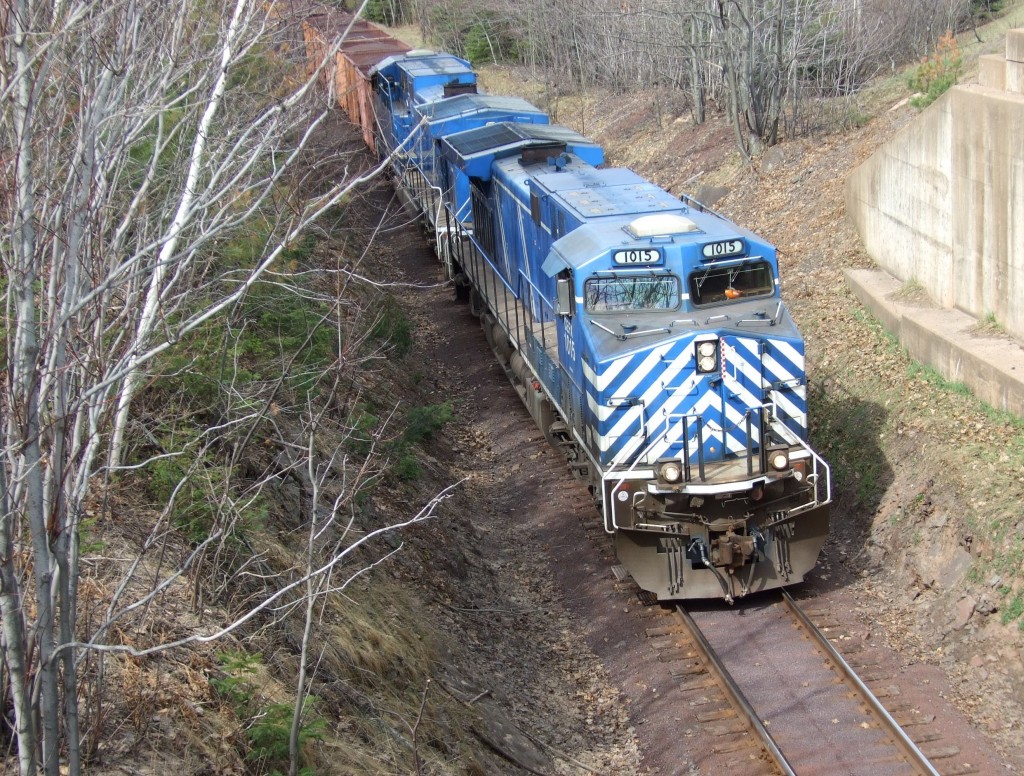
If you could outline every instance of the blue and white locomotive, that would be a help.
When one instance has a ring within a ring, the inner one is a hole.
[[[549,124],[546,115],[524,101],[478,94],[470,63],[447,54],[412,52],[385,60],[373,72],[380,149],[394,151],[396,181],[406,203],[422,216],[451,278],[481,318],[486,335],[530,412],[551,443],[563,452],[573,473],[588,483],[621,562],[640,587],[661,599],[726,598],[798,582],[812,569],[827,535],[831,490],[829,466],[809,447],[804,342],[781,297],[776,249],[760,238],[690,200],[681,201],[627,169],[604,169],[602,148],[570,129]]]

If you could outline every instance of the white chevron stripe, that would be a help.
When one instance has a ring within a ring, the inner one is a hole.
[[[746,451],[746,444],[741,441],[731,434],[726,434],[726,448],[729,453],[737,453]]]
[[[614,429],[607,434],[601,436],[602,439],[607,439],[611,442],[621,437],[630,426],[639,423],[642,425],[644,415],[642,406],[632,406],[627,409],[601,408],[602,410],[619,412],[623,416],[615,425]]]
[[[743,352],[735,365],[737,370],[750,382],[762,388],[767,387],[762,375],[760,361],[761,357],[758,351],[758,340],[744,338],[737,338],[736,342],[743,347]]]
[[[657,447],[652,450],[651,460],[664,456],[669,447],[682,439],[682,431],[685,425],[680,415],[692,414],[692,408],[685,406],[685,402],[690,398],[690,391],[703,377],[693,374],[681,385],[678,390],[666,395],[666,399],[657,412],[653,414],[652,420],[653,432],[659,433],[668,426],[666,433]]]
[[[726,389],[729,390],[748,407],[753,407],[760,406],[762,402],[761,398],[753,393],[741,382],[731,376],[727,376],[723,382]]]
[[[759,347],[759,341],[755,339],[744,337],[736,337],[732,340],[745,349],[747,358],[756,362],[760,360]]]
[[[680,389],[667,396],[667,401],[663,402],[660,408],[651,408],[648,417],[648,432],[651,437],[664,431],[666,419],[670,416],[675,415],[704,413],[715,402],[716,394],[708,390],[692,407],[683,407],[693,385],[702,378],[692,375]],[[623,432],[629,427],[623,419],[606,437],[602,437],[603,449],[608,450],[623,439]],[[667,441],[663,439],[661,443],[654,451],[653,455],[648,457],[648,461],[654,461],[676,439],[671,439]],[[665,395],[658,386],[654,386],[659,395]]]
[[[769,354],[765,354],[764,359],[765,370],[778,381],[787,381],[796,379],[797,376],[791,373]]]
[[[652,461],[664,456],[672,445],[682,440],[686,425],[680,416],[703,413],[710,404],[714,404],[715,393],[709,391],[705,393],[703,400],[699,400],[691,406],[686,406],[692,386],[704,378],[694,374],[681,386],[679,391],[673,392],[663,404],[659,413],[658,423],[652,423],[659,432],[668,426],[667,431],[661,440],[652,450],[650,457]]]
[[[647,409],[648,417],[652,419],[659,411],[668,397],[664,386],[669,385],[689,363],[691,359],[679,358],[669,363],[659,376],[655,374],[655,378],[640,397],[640,400]],[[619,421],[609,432],[609,436],[617,436],[623,433],[623,422]]]
[[[688,410],[688,414],[699,414],[703,415],[709,408],[713,408],[719,410],[719,405],[721,401],[721,397],[717,392],[708,390],[704,392],[696,402]]]
[[[745,440],[746,434],[746,418],[742,407],[738,407],[730,403],[726,403],[725,410],[726,415],[725,419],[729,428],[736,429],[734,433],[724,433],[717,423],[709,423],[707,427],[710,436],[714,434],[720,441],[724,435],[726,448],[731,452],[745,452],[747,447]],[[720,396],[714,392],[708,392],[691,407],[685,409],[687,414],[703,414],[709,409],[720,410]],[[760,406],[761,400],[747,390],[732,377],[727,377],[727,387],[731,387],[748,407]],[[651,460],[665,456],[673,443],[678,441],[679,434],[666,436],[652,451]],[[754,423],[751,427],[754,444],[759,444],[760,430],[758,424]],[[668,414],[681,414],[678,401],[672,412],[662,411]],[[696,437],[691,439],[691,447],[696,444]]]
[[[644,442],[642,435],[627,438],[627,440],[617,452],[615,456],[618,461],[629,461],[634,455],[640,451]],[[606,453],[610,447],[601,449]]]
[[[773,347],[779,351],[793,364],[794,368],[801,372],[805,371],[804,355],[790,343],[783,340],[770,340]]]
[[[790,418],[803,428],[807,428],[807,417],[806,412],[800,408],[784,395],[790,391],[772,391],[771,396],[772,400],[787,418]],[[805,398],[803,387],[796,389],[792,392],[801,398]]]
[[[623,382],[615,391],[615,396],[624,398],[632,395],[634,391],[644,380],[648,379],[655,366],[669,349],[669,345],[662,345],[651,350],[632,373]],[[602,389],[606,388],[611,381],[605,381]]]
[[[643,404],[626,411],[607,434],[601,435],[599,439],[599,447],[606,452],[621,441],[623,434],[638,420],[637,414],[642,421],[645,408],[651,421],[659,408],[652,406],[660,396],[664,395],[663,385],[669,384],[688,363],[689,359],[679,358],[671,362],[651,384],[642,396],[638,397]],[[650,376],[654,366],[678,343],[670,342],[652,350],[644,359],[642,363],[624,383],[616,390],[617,398],[630,398],[630,392],[646,376]],[[627,357],[613,362],[603,376],[599,377],[589,370],[588,379],[597,386],[607,387],[614,378],[631,359]],[[613,413],[623,411],[612,407],[603,406],[588,394],[591,409],[602,422],[611,418]],[[643,434],[637,435],[642,439]]]
[[[729,407],[733,412],[730,418],[732,428],[736,430],[735,433],[731,433],[727,434],[727,445],[730,452],[745,452],[747,448],[746,437],[746,417],[735,408]],[[757,422],[752,422],[751,429],[752,445],[760,445],[759,432],[759,428]]]
[[[595,372],[591,367],[587,366],[587,378],[598,392],[603,392],[611,382],[615,380],[619,374],[632,360],[634,356],[628,356],[616,359],[606,366],[600,375]]]
[[[669,426],[666,419],[671,416],[711,414],[717,418],[724,410],[725,431],[714,419],[705,424],[705,442],[716,438],[732,454],[746,451],[746,420],[742,405],[757,407],[764,401],[756,392],[756,388],[769,388],[773,382],[794,380],[797,376],[769,353],[760,354],[758,339],[729,337],[723,353],[725,357],[724,389],[734,394],[735,402],[726,401],[723,408],[720,391],[708,390],[698,397],[691,397],[689,392],[704,379],[692,371],[676,390],[665,390],[687,368],[692,369],[693,352],[684,345],[677,357],[666,363],[660,374],[656,375],[658,363],[672,348],[681,345],[678,341],[659,346],[644,357],[615,393],[617,398],[631,398],[636,390],[646,384],[641,395],[636,397],[644,404],[626,409],[604,406],[588,391],[588,406],[601,423],[608,422],[617,411],[621,416],[607,434],[599,438],[600,450],[607,452],[618,447],[617,460],[627,460],[643,448],[643,433],[624,436],[632,426],[634,431],[646,413],[649,435],[663,435],[646,457],[647,464],[668,454],[670,448],[682,440],[684,425],[677,420]],[[788,391],[771,391],[771,399],[790,424],[805,428],[807,423],[806,411],[800,408],[801,401],[805,401],[805,390],[802,386]],[[588,365],[584,365],[585,379],[597,390],[605,390],[636,357],[615,358],[600,376]],[[782,340],[770,340],[779,357],[789,360],[798,372],[803,368],[804,358],[797,348]],[[756,422],[751,427],[754,445],[760,444],[760,428]],[[695,435],[690,441],[691,450],[696,447]],[[690,398],[696,398],[692,405],[685,404]]]
[[[726,418],[730,428],[736,428],[740,429],[743,435],[746,436],[746,415],[741,409],[731,404],[727,404],[726,409]],[[758,434],[758,425],[754,416],[752,415],[751,431],[756,441]]]

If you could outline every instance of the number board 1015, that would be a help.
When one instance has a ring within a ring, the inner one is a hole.
[[[660,251],[655,249],[629,249],[615,251],[612,256],[614,264],[623,265],[643,265],[660,263],[662,257]]]
[[[740,255],[744,252],[744,244],[742,240],[738,239],[734,239],[705,244],[702,248],[702,255],[707,259],[717,259]]]

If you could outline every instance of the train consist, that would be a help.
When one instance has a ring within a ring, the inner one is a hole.
[[[660,599],[735,598],[800,581],[813,567],[827,535],[831,487],[829,466],[808,444],[804,342],[781,297],[776,250],[761,238],[687,198],[679,199],[627,169],[604,169],[602,148],[569,128],[551,125],[547,115],[524,100],[480,94],[471,64],[450,54],[412,50],[358,19],[340,51],[335,77],[340,102],[380,157],[391,156],[396,188],[405,205],[422,220],[450,279],[482,323],[486,337],[531,415],[575,475],[587,483],[621,562],[640,587]],[[320,51],[327,31],[311,22],[305,33],[312,54]]]

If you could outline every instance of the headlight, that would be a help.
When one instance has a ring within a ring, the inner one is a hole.
[[[711,373],[718,370],[718,341],[706,340],[697,343],[696,348],[696,353],[697,369],[699,373]]]
[[[674,484],[679,482],[682,477],[682,469],[680,464],[676,462],[669,462],[662,465],[660,469],[660,478],[666,482]]]
[[[789,462],[788,451],[782,450],[777,450],[769,452],[769,462],[771,467],[777,471],[784,471],[789,468]]]

